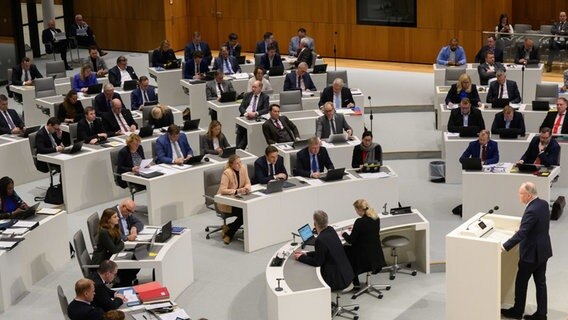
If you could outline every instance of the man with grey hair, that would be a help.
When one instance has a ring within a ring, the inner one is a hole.
[[[521,103],[521,97],[516,82],[511,80],[507,80],[505,70],[498,70],[496,73],[496,80],[490,84],[489,89],[486,100],[489,103],[493,103],[497,99],[508,99],[510,103]]]
[[[286,75],[284,83],[283,91],[299,90],[304,91],[315,91],[317,90],[308,72],[307,73],[308,68],[308,64],[302,61],[298,66],[297,70]]]
[[[132,117],[131,112],[123,107],[122,102],[118,99],[114,99],[111,101],[112,107],[112,111],[104,114],[102,120],[104,129],[110,135],[108,136],[126,134],[130,132],[135,132],[138,126]]]
[[[296,251],[294,254],[295,259],[303,263],[316,267],[321,267],[321,274],[324,281],[328,284],[332,291],[345,289],[350,285],[353,279],[354,275],[352,268],[337,233],[332,227],[328,226],[328,216],[323,210],[316,210],[313,215],[314,226],[318,235],[315,242],[315,250],[310,252]]]
[[[122,100],[119,94],[115,92],[114,87],[111,83],[106,83],[103,88],[103,92],[95,96],[93,104],[95,109],[96,116],[102,118],[104,114],[112,111],[112,100],[119,99],[124,107]]]
[[[320,108],[327,102],[332,102],[336,109],[343,108],[351,108],[355,106],[355,103],[350,89],[345,86],[343,79],[339,78],[335,78],[331,86],[326,87],[322,92],[320,96],[320,99],[318,104]]]
[[[514,306],[508,309],[501,309],[501,314],[507,318],[517,319],[521,319],[525,310],[528,281],[532,275],[535,283],[536,292],[537,308],[535,313],[531,315],[525,315],[523,319],[536,320],[543,320],[547,319],[547,298],[546,275],[546,267],[548,259],[552,256],[552,251],[551,242],[549,234],[550,218],[549,206],[546,200],[538,198],[537,190],[535,186],[532,182],[524,182],[519,189],[519,196],[520,202],[526,205],[519,229],[511,238],[502,245],[502,251],[509,251],[519,243],[519,256],[518,269],[515,282],[515,299]]]
[[[313,53],[311,49],[309,47],[309,40],[305,38],[303,38],[300,42],[298,56],[297,54],[297,59],[294,64],[295,64],[296,68],[300,63],[304,62],[309,66],[307,67],[312,67],[313,61]]]

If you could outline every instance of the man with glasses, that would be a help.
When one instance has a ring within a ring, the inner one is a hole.
[[[552,138],[551,129],[547,127],[540,128],[540,134],[532,139],[527,149],[521,158],[517,163],[521,164],[525,163],[530,164],[539,164],[545,166],[559,165],[560,153],[560,146],[556,140]]]
[[[118,270],[118,266],[114,261],[108,260],[104,260],[100,264],[96,272],[90,273],[89,278],[94,282],[95,288],[95,295],[91,305],[100,308],[105,312],[118,309],[124,303],[129,300],[123,295],[109,288],[108,285],[112,284],[116,277]]]
[[[325,169],[330,170],[335,168],[325,147],[320,146],[320,141],[317,137],[313,137],[308,140],[308,146],[299,151],[298,150],[296,161],[294,175],[298,175],[303,177],[319,179],[320,175]]]
[[[119,56],[117,59],[117,65],[109,70],[109,82],[116,87],[122,87],[124,82],[130,80],[138,80],[138,76],[136,74],[134,70],[131,66],[128,66],[128,62],[127,58],[123,56]]]
[[[138,218],[134,215],[136,208],[135,202],[131,199],[125,199],[118,205],[112,208],[110,208],[118,213],[119,219],[119,228],[121,231],[123,241],[134,241],[136,238],[139,232],[143,230],[144,226],[143,222]]]
[[[177,125],[173,124],[167,128],[167,133],[159,137],[156,142],[157,163],[172,164],[181,165],[193,156],[193,151],[189,144],[186,136],[184,133],[180,133],[180,129]]]
[[[327,139],[330,135],[343,133],[343,131],[347,132],[349,138],[353,135],[353,131],[352,127],[348,124],[343,114],[336,113],[334,106],[332,102],[326,102],[323,107],[323,111],[324,115],[316,119],[316,131],[315,136],[321,139]]]

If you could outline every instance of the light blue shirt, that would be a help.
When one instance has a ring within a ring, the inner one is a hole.
[[[450,54],[451,50],[449,45],[444,47],[440,50],[440,51],[437,57],[436,63],[440,65],[448,65],[448,61],[450,57]],[[462,65],[466,63],[466,57],[464,49],[460,46],[458,45],[455,51],[455,56],[456,62]]]

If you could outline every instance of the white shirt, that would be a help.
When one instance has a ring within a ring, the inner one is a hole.
[[[256,95],[256,101],[255,103],[255,98],[254,94],[251,98],[251,101],[249,105],[246,110],[246,112],[253,112],[253,104],[256,103],[255,110],[254,112],[257,112],[258,108],[259,99],[260,99],[259,95]]]
[[[216,137],[214,137],[213,140],[213,149],[218,149],[220,146],[219,139]]]
[[[507,99],[509,98],[507,88],[506,82],[502,85],[498,83],[499,87],[498,97],[502,97],[503,99]],[[502,96],[501,94],[501,87],[503,91]]]
[[[127,72],[126,68],[123,70],[122,70],[119,68],[121,76],[121,87],[123,86],[125,81],[132,80],[132,78],[128,72]]]
[[[183,153],[179,144],[178,141],[173,142],[173,141],[170,140],[170,144],[172,151],[172,163],[174,163],[175,159],[179,158],[178,157],[176,149],[176,147],[178,148],[179,152],[181,155],[181,157],[184,157]]]
[[[32,80],[31,74],[30,74],[29,70],[22,69],[22,73],[21,80],[23,82],[27,81],[25,79],[27,73],[28,78],[28,82],[30,80]]]

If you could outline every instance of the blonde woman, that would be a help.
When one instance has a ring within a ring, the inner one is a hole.
[[[225,136],[222,132],[222,126],[220,122],[216,120],[210,122],[207,133],[204,135],[200,136],[200,154],[208,154],[221,155],[224,149],[230,147],[230,145],[227,140]]]
[[[353,282],[354,287],[360,286],[358,275],[362,273],[380,271],[386,264],[381,245],[379,233],[380,231],[380,220],[377,213],[369,204],[366,199],[358,199],[353,204],[354,208],[359,218],[355,222],[350,233],[344,232],[341,236],[352,246],[346,246],[345,249],[355,275]]]
[[[168,127],[174,123],[173,114],[166,105],[159,105],[151,109],[149,121],[149,126],[156,128]]]
[[[456,84],[452,84],[452,85],[445,99],[446,105],[450,106],[453,104],[457,104],[465,97],[469,98],[472,106],[475,107],[480,105],[480,98],[475,84],[473,84],[469,75],[464,72],[459,78]]]
[[[72,89],[77,92],[86,92],[89,86],[95,85],[98,83],[96,73],[93,73],[90,65],[86,64],[81,67],[81,71],[73,77]]]

